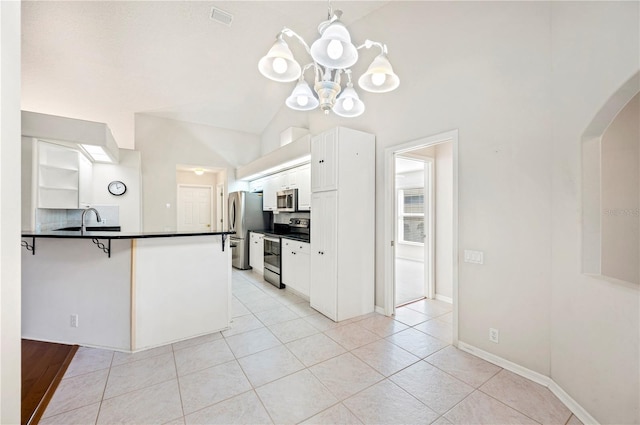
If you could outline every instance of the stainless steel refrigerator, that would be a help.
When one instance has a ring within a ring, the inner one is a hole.
[[[230,240],[232,248],[232,263],[233,267],[243,270],[250,268],[249,263],[249,231],[254,230],[262,230],[270,228],[271,212],[263,212],[262,193],[254,193],[243,191],[229,193],[228,202],[229,231],[236,232],[235,235],[231,235]]]

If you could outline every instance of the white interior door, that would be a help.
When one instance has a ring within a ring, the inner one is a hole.
[[[177,230],[194,232],[211,231],[213,218],[212,215],[212,196],[213,190],[212,186],[178,185],[177,226]]]

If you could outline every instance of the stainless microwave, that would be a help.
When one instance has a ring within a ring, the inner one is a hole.
[[[286,190],[276,192],[277,200],[277,211],[282,212],[296,212],[298,204],[297,199],[297,189],[290,189]]]

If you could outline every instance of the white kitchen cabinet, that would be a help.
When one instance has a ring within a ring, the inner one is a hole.
[[[277,199],[276,194],[279,189],[278,185],[279,183],[279,179],[275,177],[278,175],[272,175],[264,178],[263,189],[263,211],[273,211],[277,210]]]
[[[311,208],[311,175],[310,164],[307,164],[297,168],[298,197],[298,210],[303,211],[309,211]]]
[[[298,182],[297,184],[298,176],[298,168],[294,168],[289,170],[287,170],[277,174],[281,175],[280,176],[280,190],[285,190],[298,188]]]
[[[260,233],[254,232],[250,232],[250,236],[249,261],[250,266],[252,267],[254,271],[260,274],[263,274],[264,268],[264,235]]]
[[[78,206],[80,208],[89,208],[93,201],[93,165],[90,160],[85,157],[82,153],[78,152],[79,166],[79,183]]]
[[[312,153],[311,172],[313,192],[311,198],[311,245],[310,262],[311,274],[309,298],[311,307],[335,321],[341,321],[374,311],[374,294],[375,168],[375,135],[340,127],[312,139]],[[329,164],[325,169],[322,164]]]
[[[309,297],[310,279],[310,244],[305,242],[284,238],[281,239],[281,275],[282,283],[289,288],[294,290],[304,297]]]
[[[263,211],[277,211],[277,192],[282,190],[293,189],[298,189],[298,209],[301,211],[309,211],[311,204],[311,171],[310,164],[306,164],[298,167],[258,179],[249,182],[249,192],[263,192]]]
[[[341,128],[337,128],[321,134],[312,138],[311,145],[311,191],[314,192],[330,190],[336,190],[338,186],[338,167],[339,155],[337,155],[337,145],[338,133]],[[354,173],[357,169],[351,169]]]
[[[37,204],[39,208],[47,208],[70,209],[78,208],[79,194],[79,151],[62,146],[40,141],[38,142],[37,197]]]
[[[89,207],[92,201],[93,186],[93,165],[82,153],[74,149],[48,142],[38,141],[37,196],[37,204],[39,208],[73,209]]]

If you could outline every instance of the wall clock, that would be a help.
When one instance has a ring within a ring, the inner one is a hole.
[[[126,185],[121,181],[111,181],[108,186],[108,190],[112,195],[119,196],[123,195],[126,191]]]

